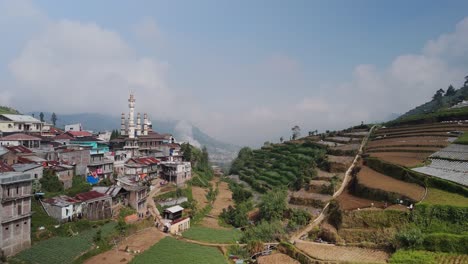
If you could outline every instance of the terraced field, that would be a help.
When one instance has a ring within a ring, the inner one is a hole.
[[[336,198],[336,199],[339,203],[341,209],[346,211],[359,209],[371,207],[372,203],[375,207],[382,208],[384,207],[384,203],[379,201],[371,200],[351,195],[346,189],[341,195]]]
[[[367,149],[387,147],[410,147],[431,146],[441,148],[450,145],[449,137],[443,137],[421,136],[417,136],[413,137],[395,138],[387,139],[373,140],[367,145]]]
[[[411,199],[415,201],[420,201],[423,197],[425,192],[424,188],[416,184],[401,181],[375,171],[365,166],[363,166],[357,177],[359,183],[373,189],[379,189],[388,192],[396,193],[402,195]]]
[[[416,153],[418,152],[374,152],[369,154],[371,157],[375,157],[387,162],[402,166],[409,167],[413,167],[417,166],[421,164],[429,157],[431,153],[422,152]]]
[[[354,247],[347,247],[331,245],[314,243],[309,242],[297,241],[295,246],[310,256],[314,258],[326,261],[338,261],[358,263],[386,263],[389,257],[388,253],[384,251]]]

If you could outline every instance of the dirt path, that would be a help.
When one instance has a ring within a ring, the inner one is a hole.
[[[353,162],[346,172],[342,183],[339,189],[334,193],[333,198],[338,197],[343,191],[349,182],[351,178],[351,172],[358,163],[358,158],[362,155],[364,146],[366,145],[370,135],[375,128],[374,125],[370,130],[367,135],[362,141],[361,145],[357,154],[355,157]],[[330,203],[327,203],[318,217],[301,230],[300,230],[291,236],[290,241],[293,243],[298,240],[305,235],[307,235],[313,228],[321,223],[325,217],[328,207]]]
[[[122,264],[129,263],[133,259],[134,255],[130,253],[124,251],[127,246],[129,250],[142,252],[146,250],[168,235],[152,227],[140,231],[122,241],[115,247],[111,250],[104,252],[89,259],[84,262],[86,264],[109,264],[122,263]]]

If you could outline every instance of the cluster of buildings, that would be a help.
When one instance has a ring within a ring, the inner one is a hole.
[[[110,133],[96,134],[83,130],[81,124],[67,125],[64,130],[56,128],[31,116],[14,114],[0,114],[0,221],[1,225],[0,240],[0,248],[5,256],[10,256],[30,246],[31,198],[34,193],[42,192],[40,181],[44,174],[56,176],[62,184],[64,189],[72,188],[74,177],[82,177],[93,186],[91,191],[71,197],[64,195],[40,200],[45,211],[60,222],[70,221],[80,217],[95,220],[111,217],[116,206],[125,205],[134,208],[140,217],[147,214],[146,202],[154,179],[181,185],[191,178],[191,163],[183,160],[180,145],[171,134],[159,134],[154,131],[146,113],[142,116],[138,112],[135,119],[135,99],[132,93],[129,99],[129,112],[127,118],[122,112],[120,135],[116,138],[110,139]],[[107,182],[105,186],[98,183]]]

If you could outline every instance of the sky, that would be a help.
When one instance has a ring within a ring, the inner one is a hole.
[[[193,124],[217,139],[236,144],[256,146],[266,141],[277,142],[281,136],[288,138],[294,125],[300,125],[303,134],[316,129],[320,131],[340,129],[364,122],[385,120],[393,113],[401,114],[430,99],[437,89],[453,85],[460,88],[468,71],[468,1],[445,1],[334,1],[275,1],[227,1],[221,0],[175,1],[52,1],[0,0],[0,105],[11,106],[23,112],[44,111],[60,114],[91,112],[119,115],[127,110],[129,92],[135,93],[137,112],[147,112],[153,120],[183,120],[185,124]]]

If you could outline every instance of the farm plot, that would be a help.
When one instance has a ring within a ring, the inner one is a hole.
[[[418,131],[453,131],[468,130],[468,124],[445,124],[437,123],[439,124],[420,125],[402,126],[390,128],[382,128],[377,130],[375,134],[395,133],[399,132]]]
[[[204,217],[201,223],[201,226],[214,228],[223,229],[218,222],[219,215],[221,214],[223,209],[234,205],[232,198],[232,192],[229,188],[229,186],[225,181],[220,181],[218,187],[219,192],[212,206],[213,206],[209,216]],[[213,181],[211,185],[216,185]]]
[[[348,190],[345,190],[336,198],[342,210],[353,210],[371,207],[373,203],[373,206],[379,208],[384,208],[384,203],[382,202],[377,201],[363,198],[354,196],[347,191]]]
[[[436,264],[463,264],[468,263],[468,255],[445,253],[439,252],[421,251],[399,250],[393,254],[390,259],[388,263],[399,264],[413,263]]]
[[[336,176],[340,179],[342,179],[344,177],[344,173],[333,173],[325,171],[318,169],[317,170],[317,175],[316,179],[319,180],[331,181],[330,180],[331,178],[335,176]]]
[[[445,148],[438,151],[430,156],[432,158],[440,158],[454,160],[464,161],[468,161],[468,145],[455,144],[451,144]]]
[[[424,197],[425,189],[417,184],[404,182],[377,172],[369,168],[370,167],[363,166],[357,176],[359,183],[373,189],[379,189],[387,192],[391,192],[399,194],[409,198],[415,201],[419,201]]]
[[[12,259],[15,261],[30,263],[40,263],[59,264],[72,263],[74,259],[91,248],[93,242],[93,238],[99,228],[93,228],[71,237],[54,237],[44,241],[42,241],[34,245],[29,249],[22,251]],[[115,223],[108,223],[101,227],[102,236],[105,236],[114,230]]]
[[[387,162],[402,166],[409,167],[413,167],[422,164],[431,153],[423,153],[403,152],[382,152],[378,153],[369,153],[371,157],[375,157]]]
[[[428,191],[426,198],[422,201],[425,203],[443,205],[448,205],[464,207],[468,207],[468,197],[463,196],[459,194],[449,192],[438,189],[433,188],[429,188]]]
[[[324,140],[328,141],[341,143],[346,144],[353,142],[359,141],[361,140],[360,138],[356,138],[340,136],[336,136],[332,137],[328,137]]]
[[[298,240],[296,243],[297,248],[298,248],[306,253],[310,256],[314,258],[326,261],[338,261],[358,263],[386,263],[389,257],[388,253],[384,251],[372,249],[368,249],[356,247],[348,247],[314,243],[302,241]]]
[[[273,253],[273,254],[266,256],[262,256],[258,258],[257,263],[260,264],[300,264],[300,262],[292,258],[287,255],[280,253]]]
[[[367,144],[367,148],[380,147],[404,147],[408,146],[414,147],[425,146],[444,147],[450,144],[449,137],[435,137],[419,136],[414,137],[407,137],[397,138],[385,139],[373,140]]]
[[[335,150],[350,151],[354,150],[356,151],[360,148],[360,144],[356,143],[352,143],[354,144],[347,144],[335,147],[333,147],[331,148]]]
[[[289,192],[288,196],[290,196],[288,200],[290,204],[299,205],[309,206],[314,207],[319,207],[317,208],[323,207],[326,203],[327,202],[332,199],[332,196],[323,194],[315,193],[308,192],[302,189],[302,190],[294,192]]]
[[[204,227],[197,226],[193,226],[188,230],[182,233],[183,237],[194,240],[212,243],[234,243],[239,240],[241,236],[241,232],[236,229],[216,229]]]
[[[343,146],[342,145],[344,144],[330,141],[325,141],[321,140],[316,143],[326,146],[333,147]]]
[[[193,197],[197,202],[198,204],[196,205],[200,208],[201,208],[205,207],[208,203],[207,197],[206,196],[208,192],[208,190],[204,188],[196,186],[192,186],[192,193]]]
[[[422,153],[427,153],[431,154],[436,152],[441,148],[427,147],[384,147],[382,148],[376,148],[366,149],[367,153],[372,153],[391,152],[403,152]]]
[[[468,186],[468,162],[457,161],[453,161],[437,159],[432,159],[431,165],[412,169],[415,171],[436,177],[444,179],[458,183],[463,185]]]
[[[196,263],[215,264],[227,263],[227,261],[218,249],[184,242],[171,237],[166,237],[146,251],[141,254],[136,256],[131,262],[133,264],[166,264],[168,263],[177,264]]]

